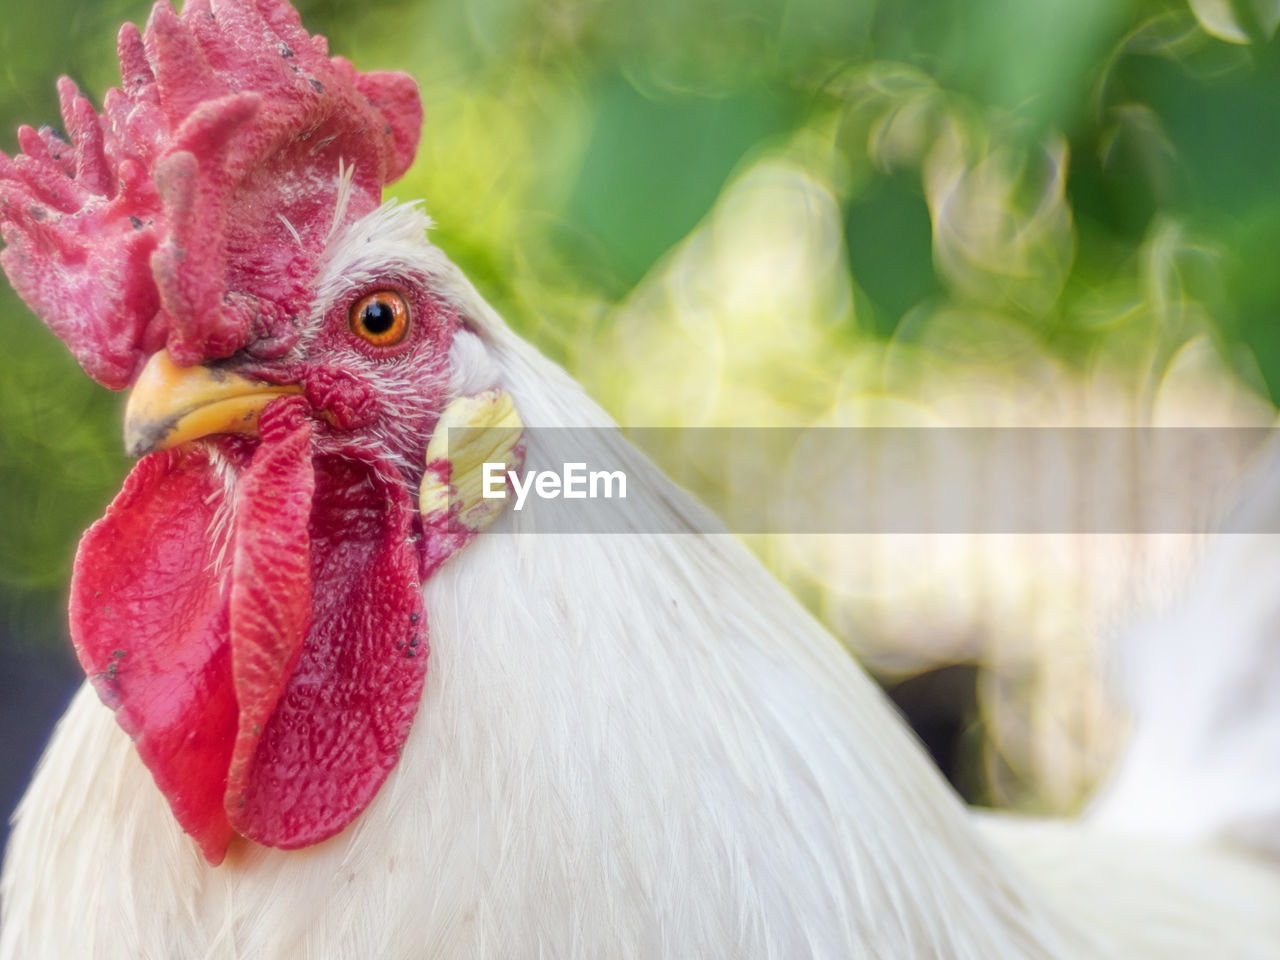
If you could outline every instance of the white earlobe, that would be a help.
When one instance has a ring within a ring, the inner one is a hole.
[[[477,393],[459,396],[448,405],[440,417],[426,451],[426,465],[420,488],[419,509],[426,529],[448,535],[470,535],[487,527],[501,513],[510,471],[519,471],[523,463],[523,424],[511,398],[500,386]]]

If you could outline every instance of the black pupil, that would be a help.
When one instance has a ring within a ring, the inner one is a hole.
[[[393,309],[383,301],[375,301],[366,305],[361,312],[361,322],[363,326],[370,334],[377,335],[384,334],[391,330],[395,322],[395,314]]]

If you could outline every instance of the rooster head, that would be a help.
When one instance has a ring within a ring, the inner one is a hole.
[[[448,459],[428,454],[443,413],[458,396],[458,309],[436,285],[420,212],[380,207],[382,186],[403,173],[413,158],[422,117],[415,86],[404,74],[358,72],[303,29],[287,0],[188,0],[181,15],[157,3],[144,32],[127,24],[118,36],[122,86],[107,93],[100,116],[65,77],[59,85],[66,135],[23,127],[18,156],[0,156],[1,261],[14,286],[95,379],[113,389],[129,388],[125,443],[140,460],[106,514],[83,538],[76,558],[71,595],[71,635],[83,668],[136,746],[177,819],[212,863],[220,862],[236,834],[283,849],[313,844],[337,833],[368,804],[395,764],[421,697],[428,649],[421,582],[475,531],[450,511],[420,513],[412,495],[450,480]],[[473,383],[501,412],[500,396]]]

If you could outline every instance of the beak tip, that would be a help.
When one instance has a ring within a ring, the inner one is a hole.
[[[170,431],[172,425],[150,421],[141,422],[131,421],[126,423],[124,434],[124,448],[129,457],[140,458],[161,448],[164,438]]]

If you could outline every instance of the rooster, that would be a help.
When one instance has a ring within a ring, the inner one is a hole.
[[[414,86],[404,75],[358,72],[304,30],[287,0],[190,0],[180,15],[158,3],[143,34],[129,24],[119,34],[122,89],[108,92],[101,117],[66,79],[60,87],[67,136],[22,128],[22,155],[0,161],[3,265],[15,287],[100,384],[129,391],[124,437],[139,464],[78,550],[71,589],[71,636],[88,679],[61,721],[17,814],[1,883],[0,958],[853,957],[883,958],[1280,957],[1280,871],[1258,853],[1228,847],[1216,827],[1178,841],[1082,824],[974,815],[952,793],[892,709],[847,653],[730,535],[710,534],[699,506],[659,476],[570,378],[513,334],[436,246],[419,207],[381,203],[381,189],[410,165],[422,117]],[[532,501],[520,512],[477,494],[480,464],[499,463],[515,477],[584,457],[643,478],[624,511],[632,533],[547,532],[549,504]]]

